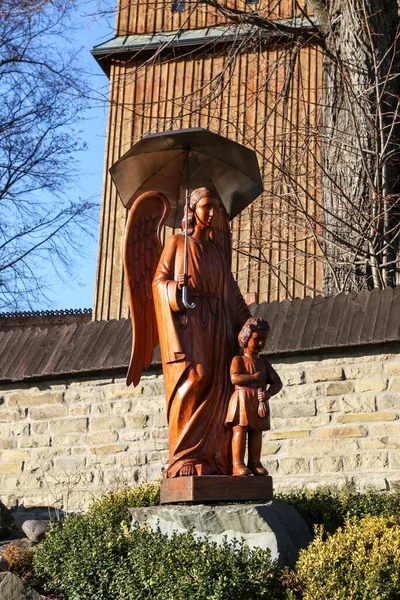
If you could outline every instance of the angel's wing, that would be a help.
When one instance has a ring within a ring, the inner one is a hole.
[[[219,248],[230,270],[231,266],[232,249],[231,244],[231,234],[228,217],[226,210],[221,202],[220,208],[212,220],[211,238]]]
[[[126,381],[128,386],[132,383],[136,386],[140,379],[142,372],[150,366],[153,350],[158,342],[158,335],[152,291],[152,283],[162,250],[160,238],[160,231],[170,211],[170,206],[166,197],[158,192],[149,191],[138,197],[131,208],[125,231],[124,244],[124,262],[125,280],[127,285],[132,325],[132,350],[130,364]]]

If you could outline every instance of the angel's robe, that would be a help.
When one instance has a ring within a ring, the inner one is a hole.
[[[184,249],[184,234],[176,234],[169,239],[161,256],[153,282],[153,291],[164,375],[169,429],[169,466],[167,472],[168,477],[176,477],[183,466],[193,466],[198,475],[221,474],[231,474],[231,431],[224,426],[231,389],[229,371],[231,359],[238,353],[237,335],[245,321],[251,316],[223,254],[211,240],[203,243],[188,237],[188,272],[191,276],[189,281],[188,300],[196,304],[195,309],[185,309],[177,283],[178,275],[183,273]]]

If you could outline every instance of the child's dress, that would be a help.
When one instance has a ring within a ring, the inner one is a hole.
[[[270,430],[270,413],[268,403],[266,401],[266,416],[261,418],[258,414],[258,408],[259,404],[258,395],[258,389],[265,391],[266,385],[270,385],[276,381],[280,381],[279,376],[269,363],[264,356],[260,356],[254,360],[243,355],[234,357],[231,364],[230,374],[253,374],[259,371],[263,374],[263,382],[252,383],[244,386],[235,385],[233,394],[230,399],[225,424],[227,426],[241,426],[253,429]]]

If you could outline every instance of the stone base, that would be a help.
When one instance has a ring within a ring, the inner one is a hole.
[[[204,538],[220,544],[226,539],[230,541],[243,539],[249,547],[259,547],[270,550],[272,559],[286,565],[294,565],[297,559],[299,550],[307,545],[312,539],[308,526],[293,507],[278,500],[263,503],[203,505],[188,506],[190,505],[129,508],[132,515],[132,528],[145,525],[149,526],[153,529],[169,536],[174,532],[183,533],[192,532],[195,537]]]
[[[184,502],[207,502],[230,501],[249,501],[254,500],[258,501],[269,500],[273,498],[273,491],[272,478],[269,476],[215,476],[188,476],[164,479],[161,484],[160,500],[160,504],[168,504]]]

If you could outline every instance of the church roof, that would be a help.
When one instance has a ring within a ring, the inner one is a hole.
[[[14,382],[48,378],[107,373],[126,370],[129,364],[131,348],[131,320],[89,321],[90,314],[51,315],[0,318],[0,382]],[[249,307],[253,314],[267,319],[272,328],[264,351],[270,355],[288,355],[298,352],[316,352],[400,341],[400,287],[354,293],[342,293],[336,296],[287,300],[280,302],[254,304]],[[159,348],[156,348],[153,357],[153,366],[161,364]]]

